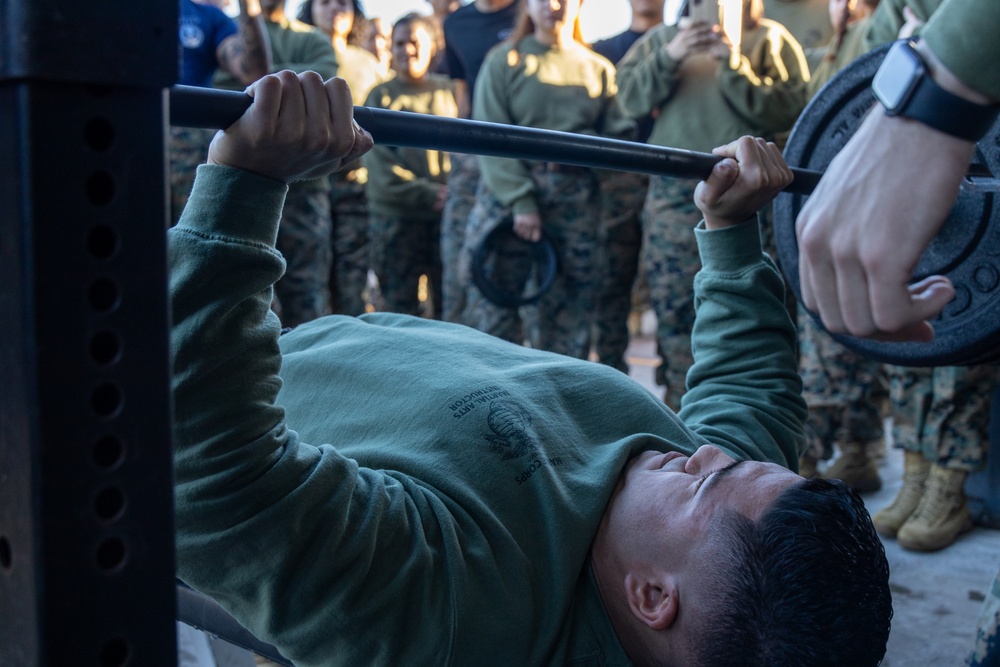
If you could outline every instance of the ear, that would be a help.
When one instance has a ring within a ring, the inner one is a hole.
[[[653,630],[659,631],[670,627],[676,619],[679,609],[679,600],[677,587],[673,578],[662,574],[658,577],[648,576],[639,576],[630,572],[625,578],[626,597],[631,611],[638,620]]]

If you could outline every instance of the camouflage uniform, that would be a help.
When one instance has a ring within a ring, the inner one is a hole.
[[[443,320],[464,324],[463,313],[465,308],[466,292],[470,284],[469,269],[462,252],[469,220],[475,201],[481,174],[477,157],[474,155],[451,153],[451,170],[448,177],[448,193],[442,217],[440,247],[442,267],[441,315]]]
[[[368,228],[368,210],[364,186],[367,179],[365,168],[360,167],[344,170],[330,175],[329,207],[332,220],[331,250],[332,258],[328,279],[333,313],[357,316],[366,311],[365,293],[369,263]]]
[[[989,366],[919,368],[888,366],[893,416],[893,439],[895,446],[911,451],[921,452],[926,460],[951,470],[973,472],[982,469],[985,463],[990,407],[993,392],[997,384],[997,369]]]
[[[974,647],[966,663],[970,667],[996,667],[1000,662],[1000,573],[998,573],[991,586],[980,612],[977,625],[977,630]]]
[[[646,175],[614,171],[602,171],[597,174],[600,187],[601,213],[598,241],[601,267],[596,310],[594,321],[595,347],[599,362],[628,373],[625,355],[629,340],[628,319],[632,304],[632,289],[637,275],[642,232],[641,217],[649,181]]]
[[[216,130],[171,126],[170,153],[170,200],[171,226],[176,225],[191,192],[197,166],[205,162],[209,145]]]
[[[589,352],[589,329],[593,314],[597,285],[598,187],[594,173],[587,169],[538,163],[531,165],[530,172],[544,232],[551,238],[556,247],[559,265],[558,275],[551,289],[535,304],[525,308],[536,311],[538,326],[532,326],[527,335],[533,347],[585,359]],[[522,321],[517,309],[500,307],[487,300],[473,284],[467,291],[466,323],[478,329],[516,343],[523,341]],[[472,254],[489,232],[501,224],[512,224],[513,216],[510,209],[502,204],[483,181],[479,185],[475,204],[471,214],[463,252],[470,263]],[[493,252],[493,274],[504,290],[520,293],[529,278],[530,264],[522,254]]]
[[[440,220],[423,217],[405,218],[382,215],[369,211],[371,258],[372,267],[378,277],[385,310],[414,315],[421,315],[418,288],[420,275],[428,275],[430,293],[435,312],[441,309],[436,305],[440,301],[441,287]],[[435,319],[439,317],[439,312],[427,313]]]
[[[325,177],[305,181],[290,183],[281,218],[276,246],[287,262],[286,274],[275,284],[275,308],[284,326],[291,327],[330,313],[330,294],[327,286],[332,260],[329,186]]]
[[[663,361],[657,372],[657,381],[666,386],[665,402],[674,410],[679,410],[680,400],[686,389],[686,374],[693,362],[691,347],[691,333],[694,322],[694,304],[693,283],[694,277],[701,267],[693,230],[702,217],[692,200],[696,181],[653,176],[650,180],[643,217],[642,264],[646,272],[650,301],[657,318],[657,342]]]
[[[886,381],[883,365],[851,350],[836,341],[805,312],[798,314],[800,354],[799,370],[803,381],[803,395],[809,409],[805,432],[807,441],[804,455],[816,460],[831,458],[833,442],[855,442],[865,444],[880,441],[883,436],[883,421],[879,405],[878,395],[883,394]]]

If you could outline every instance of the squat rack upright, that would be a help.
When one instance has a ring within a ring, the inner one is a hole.
[[[176,666],[173,512],[166,251],[165,88],[176,82],[178,0],[115,1],[111,0],[5,0],[0,3],[0,137],[3,166],[0,188],[0,463],[0,666],[85,665],[108,666]]]

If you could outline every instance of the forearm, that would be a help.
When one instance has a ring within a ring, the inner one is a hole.
[[[801,395],[801,380],[797,370],[795,329],[784,305],[784,285],[778,270],[761,250],[756,220],[722,230],[696,230],[703,267],[695,279],[696,317],[692,340],[695,363],[688,375],[689,389],[682,400],[681,419],[708,440],[746,458],[774,461],[794,468],[802,443],[806,407]]]
[[[235,21],[240,30],[234,39],[228,41],[221,46],[226,47],[224,55],[218,61],[223,68],[242,82],[249,85],[271,71],[271,44],[264,26],[264,18],[261,14],[259,5],[254,8],[248,7],[247,0],[240,0],[240,14]]]
[[[617,101],[625,116],[634,119],[644,118],[664,103],[673,94],[680,82],[678,75],[680,63],[669,56],[666,50],[667,40],[654,36],[647,41],[636,43],[618,67],[616,77],[617,89]]]

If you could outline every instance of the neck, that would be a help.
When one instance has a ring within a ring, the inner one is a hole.
[[[597,530],[590,554],[592,570],[598,591],[616,635],[623,649],[635,665],[654,664],[648,660],[648,651],[641,639],[634,617],[628,607],[622,588],[625,576],[621,565],[615,557],[606,528],[606,516]]]
[[[566,24],[559,28],[551,31],[542,29],[536,26],[533,35],[537,41],[544,45],[556,47],[563,47],[573,41],[573,24]]]
[[[633,14],[630,30],[641,33],[644,33],[663,22],[662,15],[661,17],[651,16],[644,16],[636,14]]]
[[[277,5],[267,16],[268,20],[275,22],[280,22],[285,18],[285,14],[283,5]]]
[[[474,5],[477,10],[484,13],[491,13],[499,11],[511,5],[514,0],[475,0]]]

